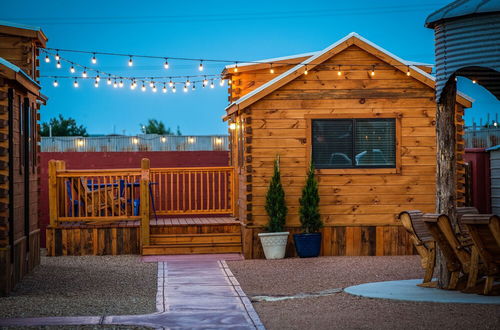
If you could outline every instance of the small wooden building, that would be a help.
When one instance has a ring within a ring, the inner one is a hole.
[[[282,179],[288,207],[287,227],[292,233],[299,232],[298,202],[304,182],[307,167],[311,159],[315,166],[320,190],[320,209],[324,223],[322,255],[396,255],[413,253],[412,245],[396,218],[400,211],[414,209],[431,212],[435,209],[436,137],[435,127],[436,119],[435,81],[430,66],[401,59],[355,33],[351,33],[322,51],[249,63],[241,63],[225,67],[223,74],[230,80],[229,102],[224,119],[228,121],[231,135],[231,163],[239,177],[238,217],[245,225],[243,231],[243,247],[246,258],[261,258],[262,253],[257,234],[268,221],[264,207],[266,193],[272,173],[274,159],[280,154]],[[456,152],[459,170],[457,190],[463,203],[463,114],[465,108],[471,107],[471,100],[459,93],[456,107],[457,141]]]
[[[40,29],[17,25],[6,25],[0,22],[0,294],[6,294],[30,271],[40,262],[40,234],[38,220],[39,167],[38,157],[39,147],[38,126],[40,105],[45,103],[46,99],[40,92],[40,86],[38,82],[38,47],[44,47],[47,39]]]

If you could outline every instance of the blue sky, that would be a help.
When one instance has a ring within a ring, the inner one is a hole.
[[[1,20],[7,20],[41,27],[49,38],[48,47],[176,57],[203,58],[219,58],[235,60],[255,60],[320,50],[351,32],[356,32],[404,59],[430,63],[434,62],[434,32],[423,26],[426,16],[452,0],[395,1],[383,0],[333,1],[126,1],[2,1]],[[227,101],[227,88],[203,89],[198,86],[194,92],[172,94],[132,91],[127,87],[115,89],[104,84],[96,89],[91,81],[80,81],[80,88],[73,88],[71,80],[61,80],[58,89],[52,86],[53,79],[42,79],[43,93],[49,97],[49,103],[42,109],[41,118],[43,122],[59,114],[72,117],[85,126],[91,134],[127,133],[136,134],[140,132],[140,123],[145,123],[149,117],[161,120],[170,127],[180,126],[182,133],[193,135],[227,134],[227,126],[221,120]],[[162,69],[163,60],[135,59],[132,69],[127,66],[128,58],[99,56],[97,65],[91,65],[89,55],[61,54],[69,59],[113,74],[133,76],[186,75],[198,74],[196,62],[170,61],[170,70]],[[482,88],[460,79],[459,88],[476,100],[473,108],[466,112],[466,122],[485,120],[487,112],[493,116],[499,112],[499,102]],[[49,65],[42,62],[41,75],[68,74],[68,65],[57,71],[53,60]],[[223,64],[204,63],[206,74],[216,74],[222,70]]]

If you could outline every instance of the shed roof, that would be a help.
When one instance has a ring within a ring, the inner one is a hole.
[[[421,69],[412,62],[404,60],[366,39],[354,32],[353,32],[321,51],[317,52],[312,56],[292,68],[252,91],[232,103],[225,109],[228,115],[229,115],[252,104],[304,73],[306,65],[309,71],[310,70],[350,46],[355,45],[376,56],[389,64],[393,65],[400,70],[406,72],[406,66],[410,70],[411,76],[432,88],[435,86],[435,77]],[[458,94],[457,101],[466,107],[471,107],[473,100],[469,97],[459,92]]]
[[[470,15],[475,14],[479,14],[493,12],[500,12],[500,1],[496,0],[457,0],[436,11],[428,16],[425,23],[425,27],[433,28],[437,23],[441,21]]]
[[[36,39],[41,47],[45,47],[48,39],[41,29],[42,28],[31,26],[25,25],[17,23],[4,21],[0,21],[0,33],[11,35],[31,38]]]

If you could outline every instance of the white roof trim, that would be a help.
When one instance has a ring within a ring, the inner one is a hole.
[[[259,60],[258,60],[254,62],[249,62],[237,63],[238,67],[241,67],[254,65],[263,63],[263,64],[271,62],[277,62],[285,60],[303,57],[312,56],[316,55],[318,52],[317,50],[316,52],[312,52],[293,55],[274,58]],[[228,69],[233,68],[237,65],[236,64],[232,64],[230,65],[226,65],[225,68]]]
[[[434,81],[435,81],[435,77],[427,73],[416,66],[415,62],[407,61],[395,55],[361,36],[355,32],[351,32],[346,36],[321,51],[313,53],[316,54],[311,57],[278,76],[237,100],[226,107],[225,110],[227,110],[231,107],[239,104],[259,93],[274,84],[274,83],[291,74],[300,68],[310,63],[320,56],[341,44],[351,38],[354,37],[373,47],[383,53],[397,61],[409,66],[413,70]],[[466,95],[460,92],[456,93],[473,103],[473,99]]]
[[[1,57],[0,58],[0,64],[3,65],[17,73],[21,74],[22,75],[27,79],[40,88],[42,87],[33,79],[28,75],[21,69],[15,65]]]

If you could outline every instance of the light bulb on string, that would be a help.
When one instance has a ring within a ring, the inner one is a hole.
[[[60,57],[58,51],[56,51],[55,60],[58,61],[60,60]]]
[[[97,79],[96,79],[94,83],[94,85],[97,89],[99,87],[99,83]]]
[[[374,76],[375,74],[375,66],[372,66],[371,76]]]
[[[204,62],[200,60],[199,68],[198,66],[199,71],[203,71],[204,67],[203,68],[203,63],[201,62]]]
[[[472,81],[473,84],[476,84],[477,82],[476,78],[475,80],[474,78]]]
[[[61,62],[58,60],[56,64],[56,68],[59,69],[61,68]]]
[[[82,71],[82,76],[83,78],[87,78],[88,74],[87,76],[86,68],[85,67],[83,73]]]
[[[144,81],[142,82],[141,91],[145,92],[146,91],[146,87],[144,83]]]
[[[221,87],[224,86],[224,79],[221,78],[219,84]]]
[[[270,69],[270,73],[273,74],[275,73],[275,71],[273,67],[273,63],[270,63],[270,67],[271,65]]]
[[[154,82],[155,81],[151,80],[149,84],[150,87],[152,88],[154,86]],[[154,78],[150,78],[152,79]]]
[[[162,91],[163,93],[167,93],[167,88],[165,82],[163,85]]]
[[[50,59],[48,55],[46,55],[45,60],[46,63],[49,63],[50,61]]]
[[[128,66],[132,67],[130,66],[133,66],[133,61],[132,56],[129,57]]]
[[[54,87],[58,87],[59,84],[57,80],[54,80],[53,85]]]
[[[186,83],[183,88],[184,93],[185,92],[188,92],[188,87]]]
[[[174,85],[174,84],[171,78],[170,77],[169,86],[169,87],[173,87]]]
[[[232,83],[232,79],[228,79],[228,85],[231,85]]]
[[[190,86],[191,82],[190,83],[189,77],[185,83],[186,86]]]
[[[75,73],[75,69],[73,65],[70,67],[70,72],[73,73]]]
[[[120,80],[119,85],[120,88],[123,88],[124,84],[122,80]]]
[[[152,90],[155,94],[157,91],[156,85],[153,85]]]
[[[111,76],[109,76],[107,80],[107,85],[111,85],[112,83]]]
[[[233,71],[236,73],[238,72],[238,62],[235,62],[235,66]]]
[[[208,85],[208,81],[205,75],[202,85],[204,87],[206,87],[207,83]]]
[[[164,68],[167,69],[169,68],[169,65],[168,60],[169,59],[165,58]]]
[[[407,71],[406,75],[409,76],[411,75],[410,71],[410,67],[408,65],[407,70]]]
[[[97,62],[97,60],[94,52],[92,59],[91,60],[92,64],[96,64]]]
[[[98,83],[100,80],[99,70],[98,72],[97,70],[97,73],[96,78],[95,78]]]
[[[176,93],[176,88],[175,83],[172,87],[172,92],[175,93]]]
[[[75,77],[74,83],[75,84],[73,84],[75,88],[78,88],[79,86],[79,84],[76,78]]]
[[[308,75],[308,69],[306,64],[305,66],[304,75]]]
[[[215,87],[213,79],[211,81],[210,88],[214,88]]]
[[[339,76],[343,75],[342,74],[341,67],[339,64],[337,74]]]
[[[196,87],[195,88],[195,83],[193,83],[192,87],[192,91],[195,91]]]
[[[117,88],[118,86],[118,82],[117,84],[116,78],[113,83],[113,88]]]

